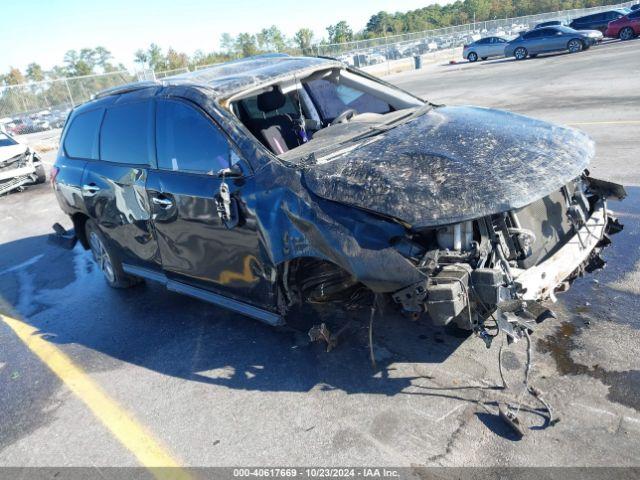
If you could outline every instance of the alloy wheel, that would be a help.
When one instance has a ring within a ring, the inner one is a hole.
[[[581,51],[583,47],[582,43],[578,40],[571,40],[568,45],[568,48],[571,53],[576,53]]]
[[[524,48],[520,47],[521,48],[517,48],[514,53],[516,59],[519,60],[526,58],[527,54],[526,50]]]
[[[89,240],[90,247],[95,261],[109,282],[111,283],[115,282],[115,275],[111,259],[102,241],[96,232],[91,232]]]
[[[634,37],[634,33],[632,29],[628,27],[625,27],[620,33],[620,39],[623,40],[629,40],[633,38]]]

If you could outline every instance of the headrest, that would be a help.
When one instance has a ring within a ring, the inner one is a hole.
[[[266,113],[282,108],[286,102],[286,98],[278,86],[274,86],[271,91],[264,92],[257,96],[257,106],[259,110]]]

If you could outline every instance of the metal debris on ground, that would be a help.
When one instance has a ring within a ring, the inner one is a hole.
[[[328,328],[325,323],[319,325],[315,325],[309,330],[308,334],[311,341],[322,341],[326,342],[327,346],[326,352],[331,352],[337,345],[339,337],[351,326],[352,322],[350,319],[337,333],[333,334],[331,332]]]

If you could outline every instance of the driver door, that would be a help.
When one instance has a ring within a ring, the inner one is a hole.
[[[271,308],[275,304],[272,284],[266,280],[259,253],[259,241],[253,216],[243,206],[242,197],[251,183],[250,170],[239,157],[227,137],[206,113],[190,102],[172,98],[158,98],[156,106],[156,133],[157,169],[150,171],[146,185],[152,212],[152,221],[156,234],[164,273],[169,280],[217,293],[259,306]],[[224,221],[219,214],[220,195],[223,184],[228,187],[231,200],[233,221]],[[235,176],[227,172],[224,178],[219,172],[230,167],[234,163]]]

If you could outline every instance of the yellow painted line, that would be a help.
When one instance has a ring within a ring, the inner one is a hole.
[[[640,120],[631,120],[627,121],[608,121],[586,122],[582,122],[570,123],[567,125],[574,126],[597,125],[640,125]]]
[[[102,423],[139,461],[143,466],[149,468],[152,474],[159,479],[189,479],[190,475],[184,470],[180,469],[178,463],[163,446],[159,444],[145,428],[141,425],[113,399],[108,396],[106,392],[66,355],[57,347],[40,336],[37,329],[17,319],[4,315],[0,315],[1,319],[7,324],[33,353],[39,357],[92,412]]]

